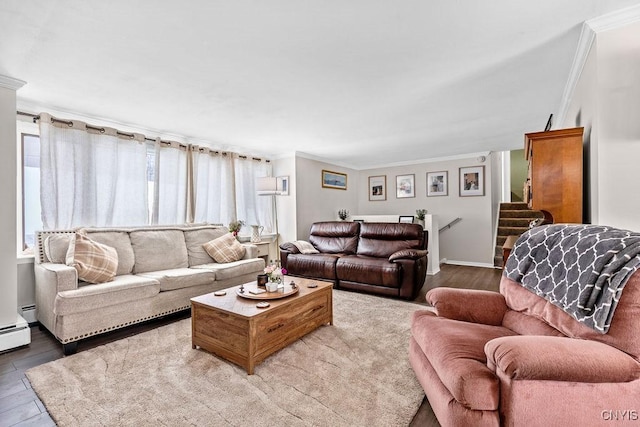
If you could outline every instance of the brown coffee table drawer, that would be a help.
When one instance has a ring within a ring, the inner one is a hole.
[[[324,324],[330,323],[330,302],[331,294],[326,291],[312,299],[299,299],[286,306],[286,310],[273,311],[267,314],[262,321],[256,324],[256,336],[255,349],[257,357],[264,352],[269,353],[284,347],[309,332]]]
[[[223,312],[204,309],[200,306],[193,306],[192,319],[193,326],[192,333],[194,338],[198,341],[196,344],[204,348],[214,348],[227,350],[245,358],[249,353],[249,342],[247,334],[249,326],[249,320]]]

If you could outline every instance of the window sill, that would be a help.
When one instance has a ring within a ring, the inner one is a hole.
[[[17,257],[17,264],[33,264],[34,262],[34,255],[28,255],[18,254]]]

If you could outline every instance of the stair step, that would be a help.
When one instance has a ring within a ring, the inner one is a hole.
[[[500,210],[500,218],[525,218],[529,219],[544,218],[544,215],[539,211],[519,209],[517,210]]]
[[[498,236],[503,236],[518,235],[518,236],[525,232],[529,230],[528,226],[526,227],[498,227]]]
[[[529,227],[529,223],[533,220],[532,219],[528,218],[512,218],[502,219],[502,217],[499,221],[499,227]]]
[[[500,210],[528,210],[528,204],[523,202],[518,203],[518,202],[512,203],[514,202],[510,203],[501,203],[500,206]]]
[[[503,266],[503,258],[500,254],[500,256],[495,255],[497,256],[494,256],[494,266],[497,267],[502,268]]]

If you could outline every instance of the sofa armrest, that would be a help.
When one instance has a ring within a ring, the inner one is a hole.
[[[435,308],[438,316],[445,317],[450,319],[497,326],[501,325],[504,315],[508,309],[504,297],[500,293],[489,291],[451,288],[434,288],[427,293],[426,298],[427,302]]]
[[[245,254],[243,258],[241,259],[248,259],[257,258],[258,254],[258,248],[255,244],[247,243],[242,243],[242,244],[245,248]]]
[[[290,242],[285,242],[287,243],[284,243],[279,246],[282,253],[283,252],[289,253],[293,254],[300,253],[300,251],[297,246]]]
[[[395,260],[404,259],[416,260],[427,256],[428,252],[427,250],[406,249],[404,250],[397,251],[389,256],[389,262],[394,262]]]
[[[609,345],[595,341],[549,336],[511,336],[493,339],[484,346],[489,368],[495,371],[500,371],[513,380],[545,380],[590,383],[628,382],[640,378],[640,363],[627,354]]]
[[[41,282],[46,282],[48,286],[55,286],[56,293],[63,291],[78,289],[78,278],[76,268],[64,264],[52,263],[39,263],[34,266],[37,271],[37,275]]]

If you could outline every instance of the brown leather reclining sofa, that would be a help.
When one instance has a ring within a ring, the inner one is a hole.
[[[290,275],[329,280],[333,281],[336,288],[370,293],[407,299],[413,299],[417,296],[425,281],[427,266],[427,251],[428,235],[419,224],[391,223],[367,223],[335,221],[314,223],[311,227],[309,241],[319,253],[304,254],[291,242],[280,245],[282,265]]]

